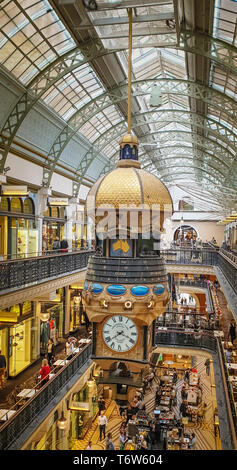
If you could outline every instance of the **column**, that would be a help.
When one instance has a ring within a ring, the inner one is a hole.
[[[46,211],[48,198],[51,194],[52,191],[48,188],[43,187],[38,191],[37,195],[35,211],[35,214],[38,221],[38,251],[40,256],[42,253],[42,235],[43,217],[43,213]]]
[[[69,334],[70,328],[70,290],[69,286],[66,286],[65,289],[65,329],[64,333],[65,335]]]

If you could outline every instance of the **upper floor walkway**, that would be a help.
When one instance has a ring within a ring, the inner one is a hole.
[[[57,288],[72,282],[80,275],[83,279],[90,255],[96,255],[93,250],[80,250],[82,251],[54,252],[50,252],[41,256],[0,261],[0,297],[2,308],[6,307],[19,302],[18,297],[18,292],[21,291],[21,295],[31,298],[37,297],[41,285],[44,290],[47,284],[49,291],[55,289],[55,280],[57,280]],[[221,286],[234,314],[237,319],[237,256],[222,249],[203,248],[202,250],[194,249],[177,249],[161,250],[160,254],[166,260],[167,272],[191,272],[199,274],[203,271],[210,274],[215,274]],[[148,255],[152,256],[152,252]],[[25,301],[22,297],[21,301]]]

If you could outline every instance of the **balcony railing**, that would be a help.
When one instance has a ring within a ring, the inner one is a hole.
[[[55,398],[57,393],[65,387],[69,383],[70,379],[76,375],[79,379],[81,369],[91,357],[91,343],[90,343],[82,349],[83,350],[76,354],[69,362],[69,363],[61,368],[50,381],[40,388],[35,395],[27,401],[27,403],[14,413],[15,414],[3,424],[0,429],[0,450],[7,450],[22,434],[34,421],[49,403]]]
[[[4,261],[0,262],[0,291],[11,289],[15,289],[26,286],[30,286],[34,284],[65,275],[69,274],[87,267],[89,257],[94,251],[79,251],[77,252],[72,252],[53,254],[30,258]]]
[[[31,285],[71,273],[87,267],[88,262],[90,255],[96,252],[89,250],[82,251],[62,252],[57,253],[49,252],[49,254],[30,258],[0,261],[0,292],[5,290],[12,289],[16,290],[18,288]],[[224,250],[216,250],[204,249],[200,250],[194,249],[170,249],[168,250],[161,250],[160,254],[165,260],[167,264],[184,265],[215,266],[219,267],[236,293],[237,293],[237,257],[231,253]],[[152,253],[150,257],[154,261]]]
[[[161,250],[160,254],[165,260],[167,264],[178,264],[199,265],[212,266],[217,264],[217,259],[218,253],[216,250],[202,249],[203,250],[195,249],[184,249],[180,248],[182,249],[177,249]]]

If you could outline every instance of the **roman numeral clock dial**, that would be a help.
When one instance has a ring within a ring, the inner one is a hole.
[[[114,351],[119,352],[126,352],[133,348],[137,342],[138,336],[138,331],[136,326],[134,322],[129,318],[125,316],[116,315],[111,317],[104,323],[103,328],[103,339],[106,345],[107,346]]]

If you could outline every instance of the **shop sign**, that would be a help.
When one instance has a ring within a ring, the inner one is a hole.
[[[67,206],[68,204],[68,198],[55,198],[50,197],[48,198],[48,202],[50,205],[61,206]]]
[[[90,411],[89,408],[89,403],[85,402],[82,402],[72,401],[70,404],[69,408],[72,410],[80,411],[84,411],[88,412]]]

